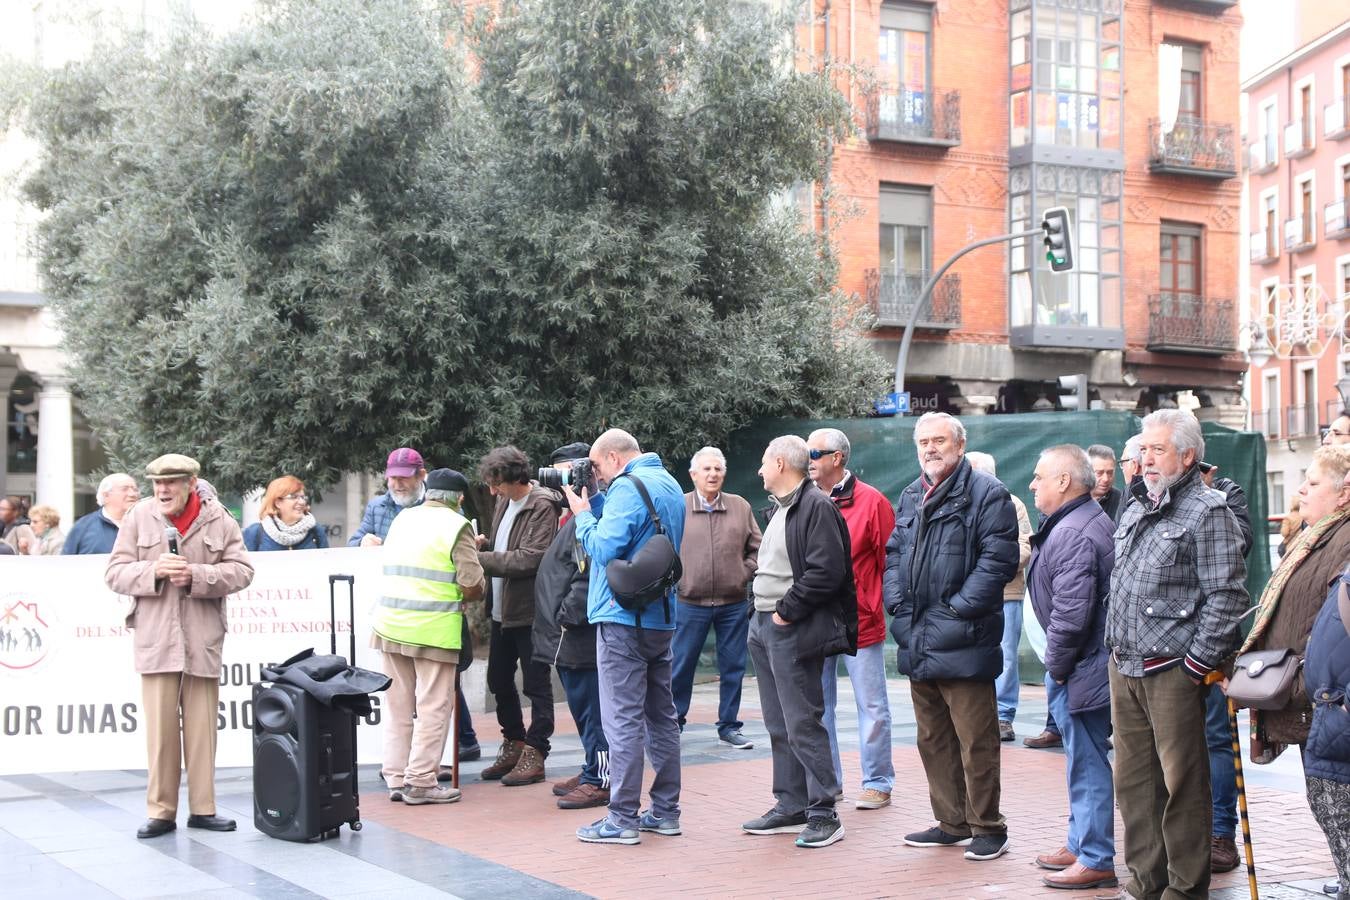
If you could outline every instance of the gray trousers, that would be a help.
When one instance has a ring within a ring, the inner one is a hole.
[[[643,776],[644,746],[655,772],[650,791],[652,813],[661,819],[678,818],[681,781],[680,734],[672,693],[672,630],[640,629],[604,621],[597,627],[597,659],[602,725],[609,744],[610,789],[609,820],[615,826],[627,829],[637,828]]]
[[[840,783],[835,774],[828,732],[823,724],[824,704],[822,680],[824,658],[797,659],[797,625],[779,626],[772,622],[773,613],[756,611],[752,620],[748,642],[750,656],[754,663],[761,703],[761,712],[770,737],[773,765],[773,787],[777,811],[787,815],[834,816],[835,796],[840,792]]]

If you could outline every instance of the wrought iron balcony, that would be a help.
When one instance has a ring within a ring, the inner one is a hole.
[[[1250,262],[1256,264],[1275,262],[1279,256],[1279,246],[1275,234],[1264,231],[1249,234]]]
[[[1324,234],[1329,239],[1350,239],[1350,200],[1344,198],[1327,204],[1324,209]]]
[[[1293,438],[1307,436],[1316,436],[1319,430],[1318,425],[1318,411],[1315,404],[1307,404],[1288,407],[1285,411],[1286,415],[1287,428],[1285,433],[1286,437]]]
[[[922,287],[928,278],[928,273],[892,273],[878,274],[877,270],[867,270],[866,285],[867,300],[877,316],[877,326],[906,326]],[[942,276],[920,309],[916,326],[929,329],[950,330],[961,326],[961,285],[959,273]]]
[[[1248,145],[1248,169],[1251,174],[1263,174],[1275,170],[1278,166],[1279,160],[1276,137],[1272,134],[1259,141],[1254,142]]]
[[[1180,353],[1219,356],[1235,352],[1237,348],[1237,325],[1232,301],[1207,298],[1187,293],[1164,293],[1149,296],[1149,331],[1147,349],[1154,352]]]
[[[1281,433],[1281,422],[1280,409],[1275,408],[1257,409],[1251,411],[1251,429],[1262,433],[1265,438],[1272,440],[1280,439]]]
[[[1190,117],[1180,117],[1169,132],[1164,133],[1159,120],[1151,119],[1149,123],[1150,148],[1149,171],[1159,174],[1189,175],[1217,179],[1233,178],[1236,174],[1235,135],[1232,125],[1207,123],[1202,120]]]
[[[1296,120],[1286,125],[1284,132],[1284,153],[1286,158],[1298,158],[1310,154],[1315,148],[1314,144],[1312,123],[1301,120]]]
[[[1316,242],[1315,226],[1312,215],[1306,215],[1286,220],[1284,225],[1285,235],[1285,249],[1294,252],[1308,250],[1315,246]]]
[[[916,144],[944,148],[953,147],[961,144],[961,124],[960,91],[932,88],[925,91],[917,91],[904,88],[881,87],[867,97],[867,136],[869,140]]]
[[[1324,135],[1327,139],[1336,140],[1350,137],[1350,94],[1325,106],[1323,111],[1324,129]]]

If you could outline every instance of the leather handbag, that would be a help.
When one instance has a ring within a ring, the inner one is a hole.
[[[1295,679],[1304,662],[1291,648],[1247,652],[1236,658],[1227,691],[1228,699],[1238,708],[1247,707],[1260,710],[1282,710],[1287,706],[1293,691]]]

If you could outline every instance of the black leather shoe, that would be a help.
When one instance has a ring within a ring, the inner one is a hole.
[[[137,832],[137,837],[141,839],[154,838],[173,831],[177,828],[175,820],[169,820],[154,818],[150,818],[146,822]]]
[[[463,745],[458,748],[458,757],[460,762],[475,761],[481,759],[482,754],[480,744],[476,743],[469,745]]]
[[[234,831],[236,827],[236,821],[216,815],[192,815],[188,817],[187,827],[222,832]]]

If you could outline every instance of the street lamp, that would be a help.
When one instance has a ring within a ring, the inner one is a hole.
[[[1342,376],[1336,383],[1336,387],[1341,399],[1342,405],[1342,410],[1350,410],[1350,372],[1346,372]]]
[[[1251,337],[1251,342],[1247,351],[1248,359],[1252,366],[1258,369],[1263,368],[1273,356],[1273,349],[1270,344],[1267,332],[1264,326],[1253,320],[1248,326]]]

